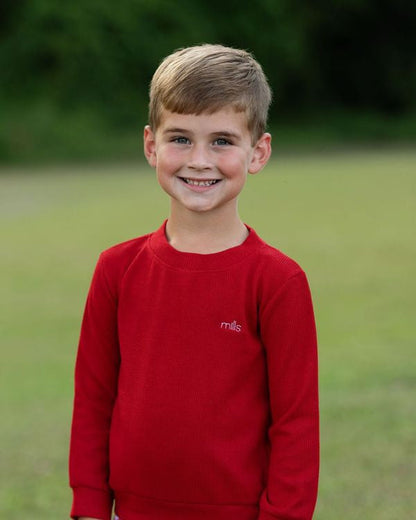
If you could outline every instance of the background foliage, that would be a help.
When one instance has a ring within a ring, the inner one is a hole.
[[[147,89],[152,73],[162,58],[176,48],[204,42],[221,43],[250,50],[263,65],[276,97],[271,112],[271,125],[310,122],[324,130],[325,135],[338,132],[340,138],[383,139],[394,137],[414,138],[416,105],[416,3],[410,0],[341,0],[337,1],[265,0],[258,2],[239,2],[232,0],[219,5],[195,0],[183,0],[179,3],[168,0],[90,0],[83,2],[61,2],[57,0],[3,0],[0,9],[0,66],[2,73],[0,88],[0,109],[3,114],[0,129],[0,160],[72,155],[83,157],[131,152],[133,140],[128,138],[146,122]],[[362,113],[369,124],[362,126]]]
[[[85,295],[98,253],[108,246],[155,229],[166,214],[167,202],[148,168],[136,161],[122,165],[117,159],[141,159],[140,132],[146,121],[147,90],[151,75],[161,59],[175,48],[205,42],[222,43],[251,50],[263,65],[275,95],[270,118],[275,157],[260,177],[253,176],[241,200],[242,215],[265,239],[299,261],[308,274],[314,298],[319,335],[322,444],[322,466],[316,520],[384,520],[411,518],[416,508],[414,401],[416,382],[414,318],[415,269],[416,75],[416,3],[412,0],[267,0],[214,4],[196,0],[85,0],[76,3],[53,0],[0,0],[0,20],[0,285],[2,289],[0,331],[2,354],[0,394],[2,425],[0,432],[0,516],[11,520],[67,518],[71,499],[67,481],[67,454],[73,387],[73,365]],[[32,162],[69,160],[107,160],[108,165],[37,165]],[[279,146],[314,147],[313,153],[281,154]],[[414,148],[386,149],[392,143],[410,143]],[[359,145],[376,144],[376,150],[365,150]]]

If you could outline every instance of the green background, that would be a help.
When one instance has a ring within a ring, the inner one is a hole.
[[[270,127],[279,133],[281,147],[365,144],[383,144],[391,142],[415,142],[416,133],[416,3],[412,0],[314,0],[263,0],[259,2],[245,2],[230,0],[219,5],[201,1],[135,0],[88,0],[81,2],[62,2],[58,0],[2,0],[0,8],[0,163],[67,160],[114,160],[140,157],[137,140],[146,121],[148,84],[156,67],[163,57],[180,47],[207,42],[235,46],[250,50],[263,66],[275,95],[270,114]]]
[[[416,245],[415,239],[416,152],[403,150],[277,156],[261,174],[251,177],[241,197],[240,213],[265,239],[299,261],[308,274],[314,300],[319,337],[322,463],[316,520],[386,520],[412,518],[416,507],[416,448],[414,402],[416,385],[415,336]],[[0,204],[1,226],[0,273],[2,289],[0,333],[2,349],[0,392],[2,425],[0,429],[0,514],[1,518],[42,520],[67,517],[71,499],[67,481],[67,457],[72,399],[73,367],[81,317],[90,278],[100,250],[158,227],[168,211],[168,199],[158,187],[150,167],[130,165],[40,167],[36,169],[4,169],[0,179]]]
[[[98,253],[108,246],[155,229],[168,214],[168,200],[158,187],[153,172],[142,160],[141,132],[146,120],[147,88],[152,72],[162,58],[177,47],[204,42],[221,43],[250,49],[263,65],[275,95],[269,124],[273,135],[273,159],[261,175],[250,177],[240,203],[241,216],[266,240],[297,260],[307,272],[314,300],[319,335],[322,461],[319,498],[315,516],[316,520],[385,520],[413,518],[416,507],[415,425],[414,400],[416,386],[415,335],[416,246],[414,237],[416,197],[415,38],[416,2],[400,0],[352,0],[304,2],[297,0],[267,0],[256,3],[227,2],[223,5],[192,1],[143,0],[66,2],[48,0],[3,0],[0,6],[0,300],[0,414],[0,516],[11,520],[67,518],[71,500],[67,474],[67,463],[75,354],[85,297]]]

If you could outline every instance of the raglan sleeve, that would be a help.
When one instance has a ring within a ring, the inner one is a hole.
[[[95,269],[84,311],[75,368],[75,391],[69,457],[69,473],[70,485],[73,491],[73,500],[71,512],[71,518],[83,516],[109,520],[111,516],[113,498],[109,483],[109,436],[112,413],[116,395],[118,372],[120,362],[117,329],[117,297],[111,277],[106,270],[104,254],[101,254]]]
[[[259,506],[259,520],[311,520],[317,497],[319,466],[319,426],[317,341],[314,314],[309,286],[304,272],[300,271],[288,279],[274,294],[270,293],[269,297],[260,310],[261,336],[266,352],[271,420],[268,432],[270,447],[270,457],[266,486],[261,495]]]

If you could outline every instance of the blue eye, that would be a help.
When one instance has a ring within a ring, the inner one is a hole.
[[[179,137],[175,137],[171,140],[174,142],[180,144],[189,144],[190,142],[190,140],[188,138],[181,136]]]
[[[223,138],[219,138],[215,140],[214,143],[215,144],[221,146],[228,145],[232,144],[227,139]]]

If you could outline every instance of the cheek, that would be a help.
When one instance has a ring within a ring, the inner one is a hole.
[[[171,188],[173,180],[180,169],[181,168],[181,164],[177,157],[173,154],[161,154],[157,156],[156,172],[156,176],[159,184],[165,191],[169,191]]]
[[[174,152],[171,148],[168,152],[166,150],[162,150],[157,154],[156,165],[156,169],[162,174],[166,174],[173,173],[180,167],[181,163],[181,158],[179,154]]]
[[[237,177],[241,176],[245,177],[248,169],[248,164],[244,157],[234,155],[224,158],[222,162],[221,167],[224,173],[228,173],[230,177]]]

